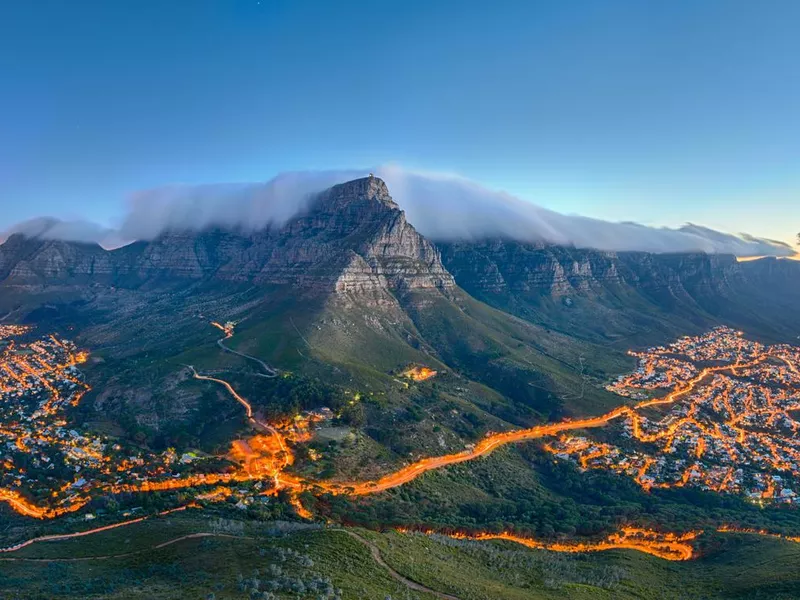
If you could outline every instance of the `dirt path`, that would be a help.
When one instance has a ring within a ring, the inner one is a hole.
[[[460,600],[455,596],[434,590],[407,578],[396,571],[385,562],[378,547],[372,542],[355,532],[345,529],[333,529],[332,531],[341,531],[368,547],[375,562],[380,566],[385,569],[392,578],[414,591],[426,593],[433,595],[443,600]]]
[[[212,537],[238,540],[251,539],[252,537],[218,533],[200,532],[180,536],[150,547],[123,553],[71,558],[12,557],[0,557],[0,562],[12,561],[17,562],[84,562],[98,560],[107,560],[132,556],[164,548],[186,540]],[[385,570],[396,581],[404,585],[413,591],[430,594],[442,600],[461,600],[455,596],[434,590],[407,578],[396,571],[385,562],[378,547],[372,542],[355,532],[345,529],[332,529],[326,531],[336,531],[343,532],[367,547],[376,563]],[[33,543],[60,541],[66,539],[71,539],[69,535],[55,537],[48,539],[36,539]]]
[[[177,537],[162,543],[138,550],[123,553],[104,555],[70,558],[43,558],[21,557],[0,557],[0,561],[42,562],[81,562],[97,560],[104,560],[127,557],[163,548],[185,540],[211,537],[231,539],[253,539],[247,536],[240,536],[228,534],[201,532]],[[58,541],[56,540],[42,540],[45,541]]]

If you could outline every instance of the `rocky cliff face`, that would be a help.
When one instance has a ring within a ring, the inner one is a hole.
[[[731,255],[618,253],[494,240],[490,241],[439,244],[444,264],[454,276],[458,285],[480,300],[525,319],[545,324],[579,337],[608,340],[621,336],[628,340],[641,338],[653,343],[692,330],[700,331],[715,324],[724,323],[778,340],[793,338],[800,332],[800,313],[795,309],[800,297],[800,261],[766,259],[740,263]]]
[[[292,285],[305,292],[364,293],[400,292],[419,289],[447,290],[456,284],[442,264],[438,249],[415,230],[392,199],[384,182],[377,178],[369,177],[335,186],[319,195],[309,212],[276,229],[270,229],[247,235],[229,231],[171,232],[151,242],[140,242],[109,252],[95,245],[29,239],[15,234],[0,249],[0,279],[17,285],[94,282],[120,286],[136,286],[164,281],[225,281],[263,284]]]
[[[10,237],[0,248],[0,281],[5,279],[25,283],[36,283],[63,281],[78,279],[84,281],[89,278],[110,273],[112,269],[110,258],[105,250],[96,244],[85,244],[52,240],[39,240],[26,238],[18,233]]]
[[[445,266],[453,273],[458,283],[467,290],[487,294],[530,294],[556,297],[580,295],[594,295],[616,291],[623,285],[648,294],[679,297],[689,297],[698,292],[727,293],[732,283],[741,281],[743,274],[742,266],[731,255],[681,254],[617,253],[497,240],[475,243],[459,242],[440,245]]]

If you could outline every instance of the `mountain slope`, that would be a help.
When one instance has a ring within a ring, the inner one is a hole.
[[[247,375],[253,365],[219,350],[210,320],[239,322],[231,346],[262,359],[293,376],[292,385],[334,386],[340,403],[349,392],[366,398],[353,417],[380,444],[401,457],[412,450],[438,453],[495,430],[570,414],[603,411],[618,400],[602,389],[606,371],[617,372],[629,367],[624,356],[606,356],[590,343],[569,338],[484,305],[461,290],[441,262],[439,250],[408,223],[380,179],[369,177],[338,185],[317,196],[307,212],[279,227],[245,235],[234,231],[176,232],[109,252],[95,246],[13,236],[1,248],[5,276],[0,285],[0,309],[14,317],[69,333],[103,362],[91,368],[99,413],[153,443],[178,443],[180,426],[201,444],[212,415],[201,396],[209,387],[184,380],[186,363],[208,372],[223,368],[259,409],[276,415],[315,406],[314,393],[300,399],[300,406],[287,401],[279,385]],[[411,365],[423,365],[439,372],[432,382],[409,383],[398,375]],[[220,405],[220,415],[236,416]]]

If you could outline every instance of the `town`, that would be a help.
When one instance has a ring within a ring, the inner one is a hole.
[[[275,492],[274,477],[294,460],[284,441],[307,441],[310,424],[332,418],[331,411],[302,415],[268,427],[267,435],[257,435],[248,440],[235,440],[229,454],[221,457],[188,452],[179,455],[173,448],[157,453],[83,430],[69,424],[67,412],[91,389],[77,367],[89,357],[69,341],[51,335],[35,338],[28,326],[0,325],[0,405],[3,411],[0,426],[0,458],[3,468],[0,478],[0,499],[22,515],[43,519],[53,518],[84,508],[92,499],[102,495],[175,490],[198,486],[227,485],[237,487],[220,494],[198,491],[198,500],[214,500],[239,496],[242,508],[254,502],[254,497]],[[224,466],[215,472],[201,466],[204,461],[216,461]]]
[[[704,490],[743,495],[757,504],[777,503],[800,504],[800,439],[797,435],[800,424],[795,418],[800,412],[800,349],[786,345],[767,346],[744,338],[743,333],[719,326],[703,336],[685,337],[666,347],[662,346],[631,354],[638,359],[638,368],[630,375],[621,377],[606,388],[612,392],[642,401],[615,425],[616,443],[599,442],[582,435],[564,435],[544,448],[560,459],[575,461],[582,469],[607,469],[630,476],[645,489],[694,486]],[[695,383],[683,389],[687,381]],[[665,400],[659,395],[666,392]]]

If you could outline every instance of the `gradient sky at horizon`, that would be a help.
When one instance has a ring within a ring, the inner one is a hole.
[[[109,224],[122,212],[125,198],[133,191],[165,184],[265,180],[282,171],[358,167],[395,162],[410,168],[454,172],[552,209],[612,220],[674,226],[690,221],[719,229],[791,241],[800,224],[800,3],[793,0],[675,0],[668,2],[586,0],[315,2],[308,0],[139,0],[100,1],[3,0],[0,13],[0,229],[32,216],[84,217]]]

